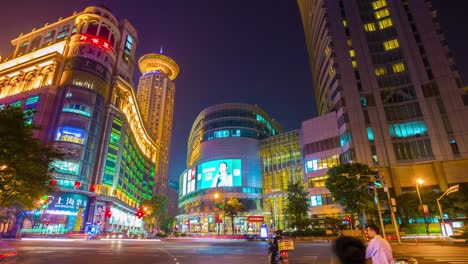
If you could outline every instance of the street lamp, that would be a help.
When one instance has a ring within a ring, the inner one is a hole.
[[[215,216],[215,218],[217,229],[217,233],[219,237],[220,231],[220,227],[219,212],[218,214],[218,218],[217,220]],[[215,200],[215,206],[217,207],[218,200],[220,196],[218,192],[215,192],[213,196]]]
[[[422,201],[421,195],[419,189],[419,185],[422,185],[424,181],[421,179],[417,179],[416,188],[420,204],[421,212],[423,213],[424,221],[426,232],[427,235],[429,235],[429,226],[427,222],[426,217],[424,210],[424,207]]]

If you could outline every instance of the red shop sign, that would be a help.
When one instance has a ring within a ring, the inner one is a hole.
[[[262,216],[248,216],[247,219],[248,222],[264,222],[264,217]]]

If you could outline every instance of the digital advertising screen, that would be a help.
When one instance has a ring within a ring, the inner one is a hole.
[[[223,159],[221,160],[216,160],[205,162],[201,164],[197,167],[197,190],[202,189],[221,187],[226,187],[241,186],[242,180],[242,172],[241,163],[242,163],[240,159]]]

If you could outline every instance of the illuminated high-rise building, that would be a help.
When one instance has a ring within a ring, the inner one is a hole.
[[[285,210],[287,203],[287,188],[290,183],[303,183],[304,173],[302,162],[300,139],[300,129],[279,134],[263,139],[260,144],[260,153],[262,160],[262,188],[263,206],[266,218],[265,222],[270,224],[271,228],[284,230],[288,228],[288,220],[285,214]]]
[[[155,170],[156,180],[156,192],[166,194],[168,185],[168,164],[169,160],[174,106],[174,99],[176,87],[173,81],[179,73],[179,67],[175,61],[168,57],[162,54],[148,54],[141,57],[139,61],[139,68],[143,75],[140,77],[137,94],[137,97],[143,119],[150,131],[156,137],[158,154],[157,157]]]
[[[324,177],[326,170],[320,176],[314,171],[326,168],[318,165],[317,151],[322,159],[336,154],[337,143],[341,149],[340,162],[362,162],[378,170],[397,194],[414,189],[417,178],[423,178],[426,186],[444,190],[450,185],[468,180],[468,95],[464,90],[460,77],[439,25],[436,12],[428,0],[298,0],[309,54],[316,101],[319,115],[336,112],[337,133],[329,133],[329,137],[315,137],[317,142],[307,141],[308,148],[303,150],[308,159],[304,163],[315,160],[310,169],[311,175],[306,172],[306,177]],[[321,130],[319,122],[311,122],[318,127],[305,126],[309,129]],[[332,153],[328,154],[322,151],[332,149]]]
[[[31,216],[36,222],[33,228],[44,228],[54,232],[76,231],[83,230],[87,232],[128,230],[132,233],[142,231],[142,220],[135,215],[142,200],[151,198],[155,188],[155,166],[159,153],[157,140],[140,109],[132,83],[137,39],[137,30],[126,20],[118,20],[106,7],[88,7],[83,11],[47,24],[28,33],[20,35],[12,41],[14,47],[12,55],[0,62],[0,108],[6,105],[37,110],[30,122],[43,128],[34,135],[44,141],[50,141],[65,154],[64,160],[53,162],[55,169],[50,184],[58,188],[56,192],[50,194],[48,208],[41,211],[41,216]],[[49,227],[44,225],[44,219],[48,219]]]

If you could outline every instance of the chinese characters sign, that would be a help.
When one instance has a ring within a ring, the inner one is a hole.
[[[56,193],[49,195],[48,200],[49,200],[48,211],[55,212],[64,211],[62,212],[74,213],[76,214],[80,208],[86,209],[88,202],[88,197],[85,195],[74,193],[68,193],[62,192],[64,193]]]
[[[107,42],[106,41],[101,39],[96,36],[89,35],[85,34],[81,34],[83,35],[80,35],[79,40],[83,42],[87,42],[100,47],[106,50],[107,50],[111,49],[111,45]]]

